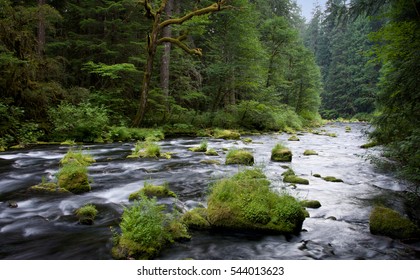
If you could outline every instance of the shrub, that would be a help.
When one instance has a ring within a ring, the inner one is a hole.
[[[395,211],[391,209],[379,206],[374,208],[370,216],[369,224],[371,233],[377,235],[383,235],[398,239],[419,239],[420,231],[418,227],[412,222]]]
[[[49,118],[53,124],[54,128],[54,137],[60,141],[67,139],[73,139],[80,142],[92,142],[96,139],[101,137],[105,132],[109,122],[107,110],[103,107],[97,107],[87,103],[82,103],[77,106],[65,103],[63,103],[56,108],[49,109]]]
[[[88,204],[80,208],[75,211],[77,218],[78,216],[79,222],[79,223],[87,225],[89,225],[93,224],[95,218],[98,212],[98,211],[95,206],[91,204]]]
[[[232,149],[234,150],[230,150],[226,156],[226,159],[225,164],[229,165],[232,164],[254,165],[254,158],[251,152],[244,150],[240,150]]]
[[[283,162],[291,162],[292,160],[292,153],[289,149],[282,145],[282,144],[279,143],[272,149],[271,154],[271,159],[272,161]]]
[[[135,200],[132,206],[124,209],[120,225],[121,231],[121,235],[116,238],[116,243],[112,251],[113,257],[119,259],[127,259],[131,258],[140,259],[150,259],[157,255],[162,248],[167,244],[172,242],[180,238],[184,238],[188,237],[185,226],[179,222],[178,215],[171,213],[165,214],[163,205],[158,205],[155,198],[149,199],[143,195],[139,200]]]
[[[230,178],[217,181],[212,188],[208,202],[208,219],[212,226],[231,229],[265,231],[279,233],[296,233],[300,231],[305,217],[305,213],[303,208],[296,199],[286,194],[280,195],[271,191],[269,187],[270,183],[260,169],[252,169],[241,172]]]

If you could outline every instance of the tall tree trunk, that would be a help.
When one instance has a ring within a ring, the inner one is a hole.
[[[166,106],[166,110],[169,111],[169,105],[168,101],[169,97],[169,88],[170,68],[171,42],[163,42],[163,54],[161,59],[160,78],[160,85],[163,93],[165,97]],[[174,4],[174,0],[168,0],[167,4],[164,11],[165,13],[165,19],[169,19],[172,15]],[[167,24],[162,30],[162,37],[172,37],[172,26]]]
[[[37,52],[38,50],[38,55],[43,56],[45,47],[46,39],[46,35],[45,18],[45,14],[43,9],[43,5],[45,5],[46,0],[38,0],[38,6],[39,10],[38,15],[38,32],[37,37],[38,41]]]

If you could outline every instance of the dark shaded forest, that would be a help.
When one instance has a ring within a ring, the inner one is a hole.
[[[114,140],[116,134],[122,136],[131,127],[160,128],[169,133],[193,133],[201,129],[222,128],[267,131],[289,131],[322,124],[322,119],[351,118],[373,122],[372,142],[385,146],[386,155],[394,161],[400,172],[412,181],[420,182],[420,63],[420,0],[351,1],[328,0],[325,9],[316,5],[311,22],[305,23],[295,0],[212,0],[190,1],[166,0],[93,0],[89,1],[55,0],[20,1],[0,0],[0,149],[6,149],[14,145],[24,146],[39,141],[65,141],[100,142]]]

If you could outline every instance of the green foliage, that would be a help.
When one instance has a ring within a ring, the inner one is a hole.
[[[412,222],[397,212],[391,209],[379,206],[376,206],[373,210],[370,216],[369,224],[370,228],[370,233],[378,235],[383,235],[398,239],[418,239],[420,235],[420,229]]]
[[[108,123],[108,117],[107,110],[103,107],[95,107],[88,103],[82,103],[77,106],[65,103],[63,103],[56,108],[51,108],[49,111],[49,117],[54,126],[54,137],[59,140],[72,139],[83,142],[92,142],[96,139],[102,136],[107,129]]]
[[[253,165],[254,163],[254,158],[251,152],[246,150],[234,149],[232,149],[227,153],[225,162],[227,165],[234,164]]]
[[[214,132],[214,137],[219,139],[232,140],[239,140],[240,138],[240,133],[236,131],[228,130],[215,129]]]
[[[152,184],[146,182],[143,188],[138,191],[133,193],[129,195],[129,200],[136,200],[140,199],[144,196],[151,198],[155,197],[157,198],[172,197],[176,198],[176,194],[170,190],[167,184],[165,184],[161,186],[152,185]]]
[[[89,225],[93,224],[94,220],[98,213],[98,210],[97,210],[95,205],[91,204],[87,204],[82,207],[77,209],[75,212],[75,213],[79,220],[79,223]]]
[[[259,230],[280,233],[296,233],[300,231],[304,218],[304,211],[301,205],[292,197],[285,194],[279,195],[271,191],[269,187],[270,183],[260,169],[252,169],[243,171],[228,179],[223,179],[216,182],[211,191],[208,202],[208,219],[212,226],[233,229]]]
[[[131,141],[135,140],[144,141],[159,141],[164,139],[164,135],[163,131],[159,129],[143,128],[131,128],[119,126],[120,127],[111,127],[109,131],[108,136],[112,141]]]
[[[157,144],[151,141],[138,141],[135,145],[134,149],[131,155],[128,156],[128,158],[136,158],[140,157],[145,158],[158,158],[162,155],[160,150],[160,146]]]
[[[204,230],[212,228],[208,220],[207,213],[207,209],[205,208],[195,208],[183,214],[181,221],[190,229]]]
[[[76,150],[70,149],[60,161],[60,164],[64,166],[65,165],[73,163],[82,166],[88,166],[97,161],[90,155],[86,154],[83,154],[82,150],[74,151]]]
[[[120,224],[121,234],[117,239],[117,243],[113,249],[113,254],[114,258],[122,259],[124,258],[149,259],[157,255],[160,250],[167,244],[172,242],[177,239],[188,237],[185,226],[179,222],[179,216],[175,213],[169,213],[165,214],[163,205],[158,205],[155,197],[150,199],[145,196],[141,196],[139,200],[135,200],[133,205],[129,208],[125,208]]]
[[[292,160],[292,154],[291,150],[286,147],[280,143],[279,143],[275,145],[271,152],[271,159],[272,161],[285,162],[291,162]]]

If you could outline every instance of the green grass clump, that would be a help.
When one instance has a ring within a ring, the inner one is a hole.
[[[231,130],[227,130],[215,129],[214,132],[214,137],[219,139],[232,140],[239,140],[241,135],[240,134],[239,132]]]
[[[206,152],[208,147],[208,142],[205,140],[203,140],[198,147],[194,147],[188,149],[191,151],[196,152]]]
[[[281,162],[291,162],[292,160],[292,152],[288,148],[283,145],[279,143],[275,145],[271,152],[271,159],[272,161]]]
[[[31,193],[46,194],[67,194],[71,193],[67,190],[58,186],[58,184],[53,182],[41,182],[40,184],[33,186],[32,186],[28,189]]]
[[[183,214],[181,220],[188,228],[193,229],[201,230],[210,229],[211,227],[210,222],[209,224],[207,210],[206,208],[195,208]]]
[[[219,180],[213,186],[209,197],[207,213],[210,224],[215,227],[231,229],[264,231],[278,233],[296,233],[300,231],[305,217],[304,209],[295,198],[286,194],[280,195],[271,191],[269,187],[270,183],[264,174],[260,169],[252,169],[241,172],[230,178]]]
[[[133,150],[131,155],[127,156],[127,158],[152,158],[167,157],[167,154],[161,153],[161,149],[159,145],[152,141],[138,141],[135,145],[134,150]]]
[[[150,198],[153,197],[159,198],[168,197],[172,197],[176,198],[177,197],[175,193],[170,190],[167,184],[161,185],[153,185],[149,183],[146,182],[143,188],[138,191],[133,193],[129,195],[129,200],[137,200],[141,198],[142,196],[146,196]]]
[[[208,149],[205,153],[205,155],[210,156],[218,156],[218,154],[216,150],[212,148],[210,149]]]
[[[179,216],[175,213],[165,213],[165,207],[162,205],[158,205],[155,198],[150,199],[144,196],[136,200],[132,206],[124,209],[120,226],[121,230],[121,234],[114,237],[114,246],[112,250],[113,257],[117,259],[150,259],[156,256],[163,247],[177,240],[182,239],[189,238],[186,226],[179,221]]]
[[[398,239],[420,239],[420,229],[412,222],[397,212],[391,209],[380,206],[376,206],[373,210],[370,216],[369,224],[371,233],[377,235],[382,235]]]
[[[71,163],[75,163],[82,166],[88,166],[96,162],[94,158],[90,155],[84,154],[81,150],[75,151],[71,149],[66,153],[66,154],[60,161],[60,165],[65,165]]]
[[[254,158],[251,152],[250,152],[246,150],[235,149],[231,149],[226,156],[226,159],[225,164],[229,165],[232,164],[252,165],[254,164]]]
[[[77,217],[78,217],[80,225],[81,224],[89,225],[93,224],[95,218],[98,213],[98,210],[97,210],[95,205],[89,204],[86,205],[80,208],[75,211]]]

